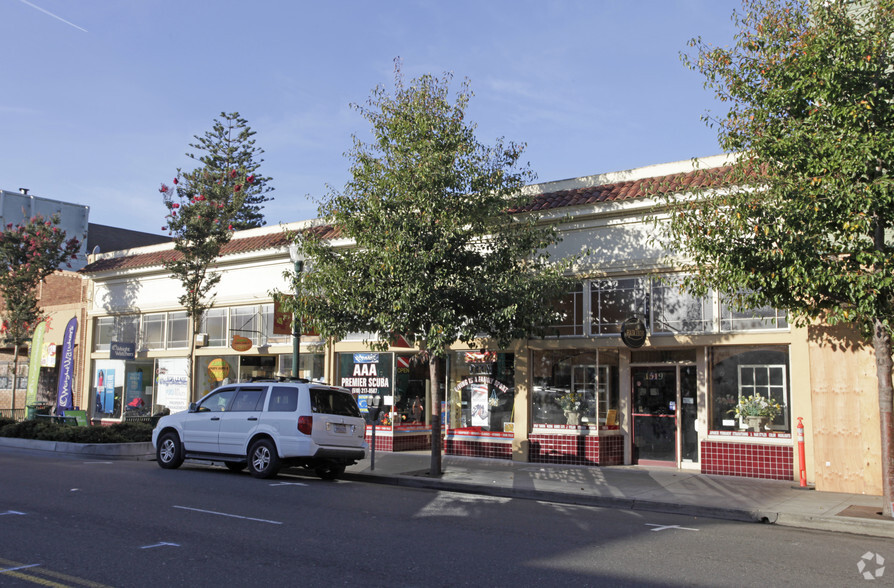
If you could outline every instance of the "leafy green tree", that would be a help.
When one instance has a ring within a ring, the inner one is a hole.
[[[247,121],[239,116],[239,112],[227,113],[222,112],[219,119],[215,119],[212,129],[201,136],[195,135],[196,143],[191,143],[190,147],[204,153],[198,155],[187,153],[188,157],[201,163],[201,169],[215,175],[219,181],[228,186],[235,192],[241,189],[242,204],[232,220],[233,227],[238,230],[259,227],[266,224],[261,211],[263,203],[273,200],[268,194],[274,189],[266,184],[273,178],[262,176],[259,172],[261,164],[264,160],[260,157],[264,152],[261,148],[255,146],[254,131],[249,127]],[[250,177],[254,179],[249,183],[245,183],[243,178]]]
[[[476,346],[494,343],[504,349],[512,340],[527,338],[539,325],[556,322],[550,301],[567,290],[563,266],[550,263],[544,249],[557,241],[555,227],[539,223],[537,215],[516,213],[526,204],[519,191],[534,175],[518,163],[524,147],[513,143],[485,146],[475,139],[475,126],[464,119],[471,92],[466,80],[451,104],[449,88],[450,74],[439,79],[426,74],[406,86],[397,63],[393,95],[381,87],[374,90],[366,107],[353,105],[370,124],[372,141],[364,144],[356,136],[349,155],[352,178],[341,192],[332,191],[320,206],[320,213],[351,246],[338,246],[313,229],[294,236],[309,264],[295,285],[302,294],[296,302],[286,299],[287,309],[307,318],[314,329],[324,337],[342,338],[349,332],[374,333],[373,348],[384,349],[398,334],[417,344],[428,362],[432,388],[432,448],[431,475],[441,475],[441,407],[439,366],[456,340]]]
[[[80,241],[76,237],[67,238],[66,232],[58,227],[60,220],[57,214],[48,219],[38,215],[19,225],[9,223],[0,234],[0,294],[3,298],[3,322],[0,332],[14,347],[12,394],[12,409],[15,404],[19,348],[29,340],[38,324],[46,318],[39,304],[38,287],[41,282],[64,264],[70,268],[70,260],[75,259],[80,247]]]
[[[188,357],[190,373],[193,374],[194,336],[205,312],[213,303],[212,290],[222,276],[210,268],[220,255],[222,247],[229,242],[241,219],[245,223],[246,199],[252,194],[257,183],[265,181],[254,174],[258,166],[232,155],[243,151],[235,150],[229,137],[233,128],[244,126],[236,114],[226,115],[227,125],[215,121],[213,134],[209,133],[198,141],[210,155],[200,159],[207,165],[188,172],[179,170],[171,186],[163,183],[160,188],[167,211],[165,229],[173,236],[176,254],[163,261],[164,267],[182,284],[183,294],[177,299],[189,315],[189,333],[190,349]],[[212,137],[218,137],[220,144],[212,143]]]
[[[728,190],[697,194],[672,202],[668,240],[691,260],[688,286],[701,294],[711,287],[730,294],[742,306],[770,305],[790,311],[797,325],[819,319],[857,324],[874,348],[877,366],[886,513],[890,514],[894,476],[894,422],[892,418],[892,316],[894,312],[894,247],[890,236],[894,221],[894,81],[894,0],[803,2],[792,0],[744,0],[743,11],[734,15],[738,30],[734,47],[721,49],[694,38],[692,55],[683,57],[690,67],[704,74],[707,86],[730,108],[723,118],[706,120],[718,128],[721,147],[738,155]]]

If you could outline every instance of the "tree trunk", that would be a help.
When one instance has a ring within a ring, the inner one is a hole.
[[[877,370],[881,436],[881,456],[882,462],[884,514],[889,517],[894,517],[894,422],[892,412],[894,408],[894,387],[892,387],[892,345],[891,336],[886,327],[878,317],[874,323],[873,336],[873,344],[876,360]]]
[[[441,431],[442,413],[440,391],[440,371],[439,367],[440,363],[439,358],[433,354],[429,357],[431,396],[431,461],[430,465],[429,476],[434,477],[439,477],[442,472],[442,458]]]

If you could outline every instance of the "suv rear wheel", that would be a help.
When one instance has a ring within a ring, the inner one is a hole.
[[[315,472],[322,480],[333,480],[345,472],[345,465],[331,463],[315,468]]]
[[[252,476],[258,478],[271,478],[277,475],[280,468],[280,461],[274,443],[268,439],[259,439],[252,444],[248,453],[248,467]]]
[[[163,434],[158,441],[157,446],[156,456],[158,464],[163,468],[168,469],[176,469],[183,463],[184,459],[181,445],[178,435],[173,432],[168,432]]]

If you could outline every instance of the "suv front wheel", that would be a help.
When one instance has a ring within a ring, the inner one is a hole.
[[[271,478],[277,475],[280,468],[280,461],[274,443],[268,439],[259,439],[252,444],[248,453],[248,464],[249,470],[252,476],[258,478]]]
[[[160,437],[157,444],[156,458],[158,463],[162,468],[169,469],[176,469],[183,463],[184,459],[181,445],[178,435],[173,432],[167,432]]]

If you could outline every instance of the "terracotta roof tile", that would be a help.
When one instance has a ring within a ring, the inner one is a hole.
[[[720,167],[685,173],[591,186],[534,195],[526,205],[516,208],[514,212],[544,211],[568,207],[629,200],[677,192],[685,188],[718,187],[729,184],[732,167]],[[173,249],[98,260],[81,269],[80,273],[90,273],[158,266],[168,259],[176,259],[180,254]],[[222,256],[266,249],[286,248],[289,243],[282,231],[269,234],[233,239],[222,248]],[[325,225],[308,229],[323,238],[338,238],[341,232],[334,227]]]

